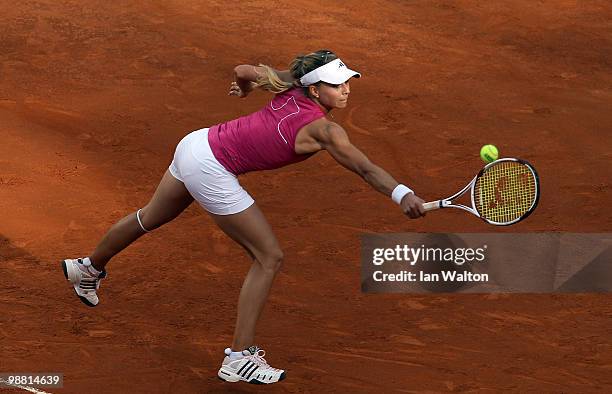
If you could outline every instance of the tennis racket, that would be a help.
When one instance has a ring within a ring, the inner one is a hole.
[[[449,198],[425,203],[424,208],[428,211],[444,208],[458,208],[471,213],[488,223],[501,226],[515,224],[530,215],[536,207],[538,202],[540,193],[539,178],[536,171],[532,165],[524,160],[513,158],[503,158],[488,164],[460,191]],[[471,207],[453,202],[469,191],[471,195]]]

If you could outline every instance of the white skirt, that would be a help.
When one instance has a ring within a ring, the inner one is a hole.
[[[174,177],[184,183],[193,198],[201,204],[204,209],[211,213],[219,215],[227,215],[239,213],[251,206],[254,202],[253,198],[243,189],[235,175],[230,172],[214,157],[208,141],[208,127],[192,132],[184,137],[177,146],[173,160],[168,169]]]

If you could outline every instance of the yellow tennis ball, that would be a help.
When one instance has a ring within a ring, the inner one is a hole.
[[[487,163],[490,163],[498,159],[499,155],[498,150],[494,145],[489,144],[483,146],[480,151],[480,156],[483,161]]]

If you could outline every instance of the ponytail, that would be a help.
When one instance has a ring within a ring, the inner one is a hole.
[[[299,55],[291,62],[289,71],[296,80],[294,83],[282,81],[273,68],[266,65],[259,64],[265,71],[264,75],[259,75],[254,85],[263,90],[269,91],[276,94],[284,92],[294,87],[301,86],[298,79],[309,72],[327,63],[336,59],[337,55],[331,51],[323,49],[306,55]],[[304,88],[305,94],[308,94],[308,89]]]
[[[266,74],[258,76],[256,83],[256,87],[276,94],[281,93],[288,90],[294,86],[291,82],[282,81],[275,71],[275,70],[268,66],[267,65],[259,64],[259,66],[264,68]]]

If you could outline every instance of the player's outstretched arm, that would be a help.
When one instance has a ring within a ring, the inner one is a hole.
[[[380,167],[371,162],[360,150],[351,143],[346,132],[342,127],[335,123],[329,122],[318,135],[317,139],[322,148],[328,151],[335,160],[343,166],[359,175],[376,190],[390,197],[393,191],[399,184],[390,174]],[[425,215],[425,211],[423,207],[423,200],[413,193],[409,193],[403,197],[400,204],[404,213],[413,218],[417,218]]]

